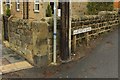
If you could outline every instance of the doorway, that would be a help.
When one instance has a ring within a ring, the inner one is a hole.
[[[23,19],[28,19],[29,17],[29,4],[28,0],[24,0],[23,5]]]

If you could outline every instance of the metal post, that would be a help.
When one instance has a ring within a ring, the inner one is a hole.
[[[72,13],[71,9],[72,11],[71,6],[71,0],[68,1],[70,1],[69,4],[69,56],[71,60],[71,22],[72,20],[71,19],[72,15],[71,11]]]
[[[56,65],[56,30],[57,26],[56,23],[57,25],[57,21],[56,18],[57,20],[56,16],[57,18],[56,14],[57,16],[56,11],[56,1],[54,1],[54,31],[53,35],[54,39],[53,44],[53,64]]]
[[[3,1],[1,0],[1,15],[3,15]]]

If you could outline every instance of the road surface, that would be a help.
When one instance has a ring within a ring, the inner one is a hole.
[[[71,68],[70,70],[64,71],[59,73],[54,76],[55,77],[66,77],[73,78],[77,77],[82,78],[118,78],[118,31],[117,31],[110,33],[109,36],[108,36],[102,40],[104,41],[100,42],[102,43],[100,44],[93,50],[91,55],[85,59],[81,61],[75,62]]]
[[[111,32],[102,38],[103,39],[99,41],[100,44],[95,48],[94,48],[89,56],[81,60],[76,61],[65,64],[59,66],[46,68],[35,68],[35,67],[31,69],[24,70],[16,72],[3,75],[3,78],[21,78],[118,78],[118,30],[113,31],[115,32]]]

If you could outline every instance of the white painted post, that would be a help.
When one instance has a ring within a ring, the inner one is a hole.
[[[71,18],[72,16],[70,15],[72,15],[71,11],[72,13],[71,9],[72,11],[71,6],[71,0],[69,0],[69,55],[71,60],[71,20],[72,22]]]
[[[1,7],[0,5],[1,9],[1,15],[3,15],[3,1],[1,0]]]
[[[57,16],[56,11],[56,1],[54,1],[54,30],[53,35],[54,39],[53,48],[53,64],[56,65],[56,33],[57,31],[56,32],[57,24],[57,19],[56,21],[57,17],[56,14]]]

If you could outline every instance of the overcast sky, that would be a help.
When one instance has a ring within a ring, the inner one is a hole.
[[[89,2],[87,1],[92,2],[111,2],[118,1],[116,2],[120,1],[120,0],[72,0],[70,1],[73,2]],[[49,2],[51,1],[52,2],[56,1],[67,2],[71,0],[38,0],[40,1]],[[28,0],[30,2],[34,2],[34,0]],[[13,2],[17,0],[9,0]],[[23,2],[23,0],[20,0],[18,1]],[[1,1],[2,0],[0,0],[0,1]],[[26,0],[26,1],[27,1],[27,0]]]

